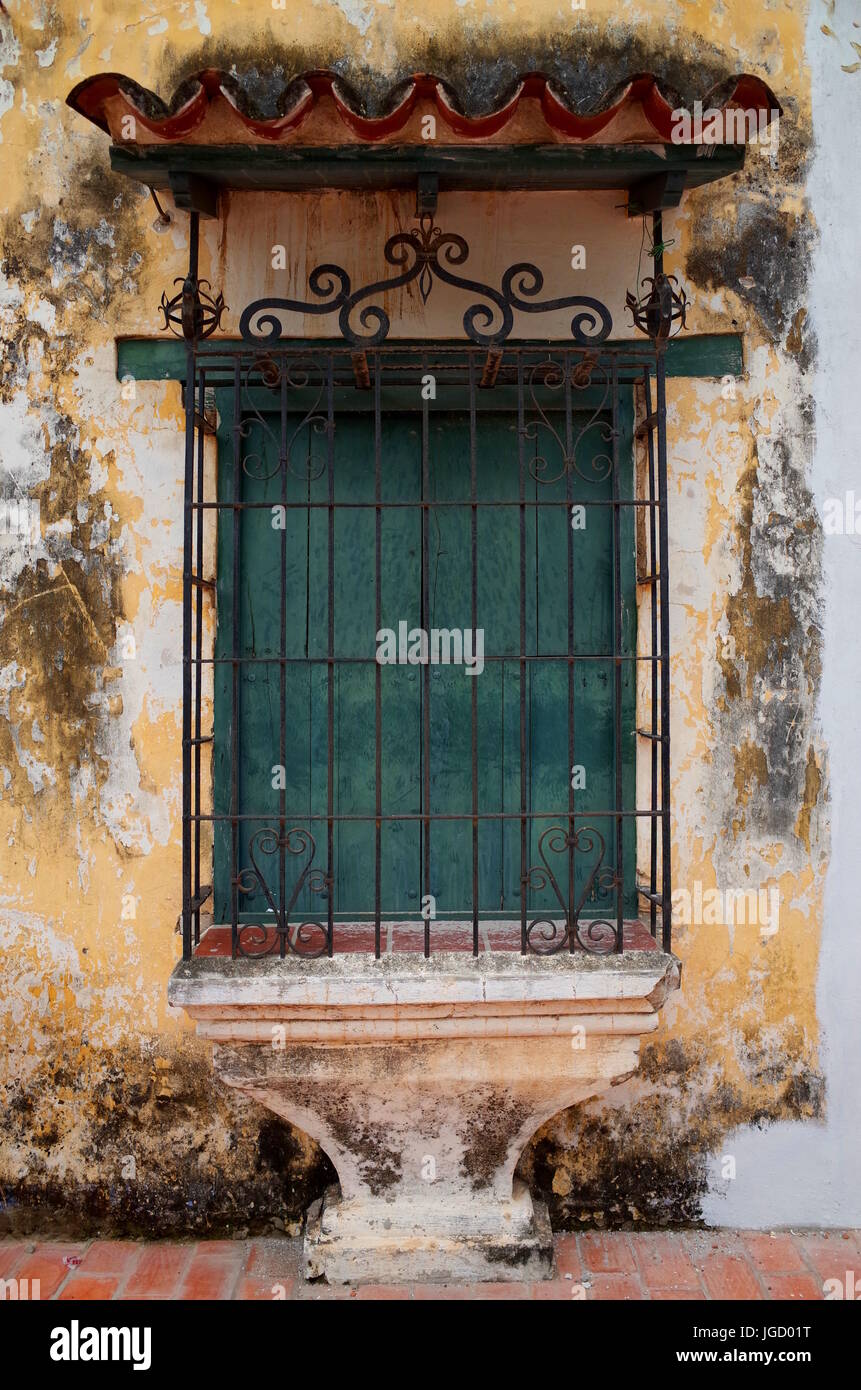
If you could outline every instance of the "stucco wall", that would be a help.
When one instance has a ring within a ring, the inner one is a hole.
[[[327,1177],[327,1164],[309,1141],[214,1085],[206,1051],[166,1006],[165,983],[178,953],[182,415],[178,385],[116,382],[115,336],[156,333],[156,303],[185,263],[185,218],[158,235],[148,196],[108,172],[106,139],[62,105],[67,89],[90,72],[123,71],[167,98],[185,74],[218,65],[265,87],[266,72],[336,66],[374,103],[399,75],[419,68],[444,73],[479,107],[521,70],[556,71],[592,101],[633,71],[664,73],[690,102],[733,71],[762,75],[785,107],[776,155],[751,150],[743,174],[695,194],[665,221],[669,269],[681,274],[692,302],[690,332],[743,332],[746,374],[736,382],[673,380],[669,392],[675,885],[690,891],[778,888],[779,930],[713,921],[678,925],[674,939],[685,976],[638,1074],[604,1101],[551,1121],[522,1160],[523,1173],[550,1196],[556,1223],[682,1220],[741,1211],[754,1224],[798,1220],[798,1189],[817,1183],[816,1154],[784,1191],[756,1155],[761,1129],[827,1141],[849,1062],[830,991],[816,989],[821,960],[836,962],[853,928],[844,890],[851,849],[829,871],[831,769],[819,711],[826,710],[832,751],[853,717],[832,669],[830,701],[821,705],[822,669],[845,642],[850,537],[829,561],[813,491],[815,392],[838,404],[834,377],[823,385],[821,352],[846,301],[832,275],[809,282],[817,223],[834,192],[833,175],[812,175],[811,52],[821,119],[848,121],[851,20],[832,15],[828,38],[801,5],[596,4],[577,11],[542,0],[505,7],[441,0],[356,4],[183,3],[50,5],[11,0],[0,20],[0,136],[5,188],[0,289],[0,452],[5,490],[39,498],[42,536],[28,547],[0,539],[4,610],[0,641],[0,842],[5,846],[0,917],[3,1117],[0,1211],[19,1224],[44,1208],[135,1228],[231,1228],[294,1220]],[[204,267],[234,310],[267,290],[272,241],[291,246],[290,285],[299,293],[313,264],[332,258],[374,279],[383,238],[413,213],[409,197],[269,199],[233,197],[224,224],[205,228]],[[620,299],[635,279],[641,232],[608,194],[444,198],[439,215],[471,240],[475,270],[491,277],[526,251],[560,287],[574,241],[588,247],[587,291],[609,299],[619,333],[627,332]],[[462,302],[435,295],[424,331],[457,334]],[[853,1198],[838,1177],[824,1220],[850,1220]],[[393,302],[402,333],[418,333],[420,300]],[[817,498],[851,483],[816,463]],[[839,596],[826,611],[823,563]]]

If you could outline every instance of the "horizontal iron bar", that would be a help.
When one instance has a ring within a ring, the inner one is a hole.
[[[637,885],[637,890],[638,894],[661,909],[663,902],[663,895],[658,892],[654,892]]]
[[[432,664],[438,669],[455,667],[456,663],[377,663],[375,656],[354,657],[304,656],[300,657],[264,656],[253,656],[197,657],[186,654],[183,661],[191,664],[248,666],[255,665],[324,665],[341,666],[346,665],[421,666]],[[483,662],[506,662],[512,664],[523,662],[563,662],[574,664],[580,661],[635,662],[653,662],[660,663],[663,659],[661,655],[632,655],[611,653],[561,654],[525,654],[516,653],[509,655],[484,655]]]
[[[195,409],[194,417],[195,428],[208,436],[215,436],[217,433],[217,428],[215,424]]]
[[[419,822],[472,822],[475,818],[472,811],[457,813],[421,813],[383,814],[379,816],[372,812],[355,814],[300,811],[292,815],[273,810],[268,812],[231,814],[207,813],[191,814],[190,821],[236,824],[247,821],[277,823],[292,821],[297,824],[307,821],[332,822],[360,822],[364,823],[412,821]],[[480,812],[477,819],[481,821],[511,820],[520,822],[539,819],[565,822],[598,818],[622,819],[631,818],[662,818],[670,812],[660,809],[597,810],[570,811],[566,808],[552,811],[510,812]]]
[[[331,505],[338,512],[358,510],[387,511],[398,509],[411,509],[432,511],[445,508],[467,509],[475,506],[480,510],[490,508],[570,508],[574,506],[591,507],[633,507],[658,508],[661,502],[650,499],[563,499],[540,500],[479,500],[473,503],[470,499],[460,500],[438,500],[399,502],[359,502],[291,501],[283,504],[276,500],[257,502],[236,502],[226,501],[192,502],[188,504],[189,510],[247,511],[256,510],[271,511],[273,507],[283,505],[287,511],[300,512],[307,510],[328,510]]]
[[[468,364],[449,365],[431,360],[422,362],[424,373],[436,377],[437,396],[423,403],[417,399],[418,359],[415,364],[404,364],[397,369],[390,367],[383,368],[383,410],[413,411],[419,417],[425,405],[431,413],[450,410],[454,395],[468,408]],[[277,383],[269,382],[250,364],[238,358],[226,358],[218,368],[206,368],[206,389],[224,390],[231,386],[236,363],[243,375],[243,389],[251,400],[253,393],[271,409]],[[373,396],[365,389],[357,386],[350,368],[332,371],[336,416],[342,408],[340,402],[346,402],[350,410],[373,412]],[[508,409],[516,389],[515,364],[503,366],[493,388],[477,388],[476,407],[479,412]],[[307,358],[297,357],[295,367],[308,368],[308,382],[292,388],[288,382],[289,400],[297,410],[302,408],[298,403],[309,397],[313,386],[318,386],[326,374],[324,370],[311,371]],[[575,415],[587,413],[609,372],[609,364],[591,386],[578,390],[571,407]],[[643,386],[648,363],[619,364],[620,385],[630,388]],[[544,401],[551,413],[563,414],[557,387],[536,380],[534,386],[537,398]],[[503,399],[507,392],[509,403]]]
[[[511,928],[520,921],[520,907],[506,909],[493,906],[479,908],[479,921],[482,929],[497,927]],[[395,910],[381,907],[380,920],[384,928],[402,926],[408,929],[421,930],[425,920],[418,909]],[[446,914],[438,908],[436,917],[432,920],[433,932],[440,931],[443,938],[453,928],[469,931],[472,927],[474,919],[468,908]],[[352,926],[373,927],[376,919],[375,911],[369,908],[364,911],[360,910],[333,912],[333,923],[343,929]],[[262,906],[257,910],[240,910],[239,921],[245,924],[263,920],[277,932],[277,919],[271,908]],[[592,899],[576,915],[576,921],[592,922],[604,915],[597,899]],[[551,909],[550,918],[560,923],[566,921],[561,907]],[[299,923],[297,914],[289,919],[286,930],[291,934],[297,930]],[[648,927],[641,919],[625,917],[625,928],[636,923]],[[372,946],[367,954],[374,953]],[[346,939],[342,933],[340,940]]]
[[[245,358],[256,364],[279,360],[311,362],[325,359],[324,368],[341,360],[345,371],[352,371],[352,360],[355,352],[367,352],[370,361],[378,361],[388,371],[392,362],[419,360],[426,363],[467,361],[471,358],[483,366],[489,352],[501,352],[503,361],[520,357],[537,366],[566,356],[574,367],[578,361],[587,361],[594,367],[605,367],[622,359],[641,370],[654,368],[655,350],[651,340],[645,337],[606,340],[590,344],[579,343],[572,339],[519,340],[512,337],[493,345],[482,345],[465,338],[428,341],[395,339],[376,345],[355,344],[342,338],[332,339],[279,338],[271,342],[227,336],[199,341],[195,352],[202,370],[209,370],[205,360],[219,357],[231,360]],[[700,335],[732,337],[736,335]]]
[[[641,439],[647,436],[653,430],[657,427],[658,421],[658,417],[657,413],[653,412],[647,415],[641,423],[637,425],[634,432],[637,439]]]

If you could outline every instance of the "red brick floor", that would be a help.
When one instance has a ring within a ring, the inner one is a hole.
[[[304,1283],[300,1270],[301,1241],[295,1238],[177,1242],[0,1240],[0,1278],[39,1280],[42,1299],[172,1299],[185,1300],[427,1299],[746,1300],[823,1300],[828,1278],[861,1288],[861,1231],[748,1232],[723,1230],[664,1233],[586,1233],[556,1237],[556,1277],[536,1284],[493,1283],[436,1285],[330,1286]]]

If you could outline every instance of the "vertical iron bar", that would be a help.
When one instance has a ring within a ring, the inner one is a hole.
[[[185,445],[183,584],[183,667],[182,700],[182,913],[183,956],[186,960],[192,956],[192,847],[191,824],[192,805],[191,768],[192,692],[191,649],[192,621],[192,570],[193,566],[192,543],[192,510],[195,445],[195,354],[193,342],[188,342],[186,356],[185,393],[186,430]]]
[[[239,813],[240,669],[240,540],[242,481],[241,361],[238,355],[234,362],[233,403],[233,530],[231,714],[231,938],[233,956],[238,954],[239,839],[240,825],[238,817]]]
[[[286,880],[286,720],[287,642],[287,521],[288,475],[288,400],[287,361],[282,359],[280,371],[280,396],[281,456],[280,463],[281,485],[281,503],[284,512],[281,534],[280,579],[280,624],[279,647],[281,655],[279,697],[280,712],[279,727],[279,762],[282,769],[282,786],[279,793],[279,900],[282,914],[286,914],[287,897]],[[287,924],[285,915],[283,924],[285,929],[279,933],[279,955],[284,958],[287,952]]]
[[[381,555],[382,533],[381,490],[381,380],[382,360],[378,351],[374,356],[374,426],[375,510],[375,631],[379,632],[382,625],[382,576]],[[381,732],[382,724],[381,701],[381,665],[376,661],[375,666],[375,916],[375,957],[379,960],[381,952],[381,826],[382,804],[381,771]]]
[[[654,262],[655,276],[663,274],[663,246],[662,213],[661,209],[656,209],[652,216],[652,254]]]
[[[194,900],[198,905],[194,913],[194,943],[200,943],[200,907],[201,763],[202,695],[203,591],[203,584],[198,584],[194,595],[195,613],[194,708],[194,783],[193,810],[195,814],[193,856],[193,888]],[[205,434],[202,427],[197,430],[197,500],[202,504],[204,495]],[[197,508],[195,574],[203,580],[203,530],[204,512],[202,505]],[[198,382],[198,402],[200,415],[204,417],[206,400],[205,371],[200,371]]]
[[[430,879],[430,668],[428,659],[423,666],[423,845],[424,889],[425,898],[431,894]],[[421,588],[422,626],[425,634],[429,634],[429,530],[430,524],[429,509],[426,504],[422,509],[422,584]],[[422,409],[422,502],[430,504],[429,454],[429,407],[427,399],[423,398]],[[424,915],[424,956],[430,957],[430,918]],[[425,361],[423,357],[422,366],[424,372]]]
[[[566,494],[567,570],[567,598],[568,708],[567,724],[568,730],[568,797],[569,813],[568,836],[569,840],[568,861],[568,923],[569,951],[574,952],[576,943],[575,900],[575,800],[574,794],[575,736],[574,718],[575,676],[573,657],[575,646],[573,563],[573,529],[571,516],[573,428],[571,388],[571,355],[566,352],[563,358],[565,411]]]
[[[327,757],[327,852],[329,888],[328,895],[328,955],[332,958],[334,950],[334,847],[333,843],[334,787],[334,720],[335,674],[334,646],[335,640],[334,573],[335,522],[334,451],[334,359],[331,353],[327,356],[327,434],[328,486],[328,662]]]
[[[619,408],[618,361],[614,354],[612,365],[612,489],[614,584],[614,733],[615,779],[616,899],[616,937],[615,951],[623,951],[624,911],[623,811],[622,740],[622,652],[623,630],[623,597],[621,567],[621,509],[619,503]]]
[[[478,679],[473,672],[471,679],[471,756],[472,796],[472,863],[473,885],[473,954],[476,958],[479,953],[479,857],[478,736]],[[469,368],[470,464],[471,526],[471,619],[473,634],[473,651],[475,651],[475,635],[478,623],[477,518],[477,452],[476,429],[476,394],[474,354],[470,349],[468,358]]]
[[[661,864],[662,919],[662,946],[665,951],[671,950],[670,777],[670,663],[668,587],[669,581],[667,456],[666,435],[666,393],[664,343],[657,346],[656,375],[658,453],[658,481],[660,516],[660,544],[659,573],[661,652],[661,823],[662,841]],[[653,229],[652,234],[655,277],[663,273],[663,231],[661,210],[653,213]]]
[[[653,939],[657,937],[657,905],[655,899],[657,888],[657,844],[658,822],[657,813],[658,756],[658,663],[654,658],[650,663],[651,690],[650,807],[651,811],[650,826],[650,928]],[[656,658],[658,651],[658,621],[657,584],[658,567],[655,504],[656,500],[655,481],[654,435],[651,428],[647,426],[648,456],[649,515],[649,549],[651,656]],[[644,372],[644,407],[646,421],[650,419],[652,411],[651,372],[646,368]]]
[[[192,805],[191,763],[192,711],[192,584],[193,562],[193,516],[196,409],[195,395],[196,381],[196,342],[184,324],[186,335],[185,407],[186,415],[183,539],[183,657],[182,702],[182,927],[184,959],[192,956],[192,840],[191,827]],[[191,212],[189,220],[189,258],[188,277],[197,285],[199,249],[198,215]]]
[[[526,751],[526,515],[525,500],[525,425],[523,363],[522,351],[517,348],[517,397],[519,488],[520,572],[519,694],[520,698],[520,840],[521,862],[520,874],[521,890],[521,953],[526,954],[528,948],[527,935],[527,876],[528,872]]]
[[[656,374],[658,450],[658,479],[660,514],[660,537],[659,574],[661,651],[660,649],[661,683],[661,838],[662,946],[664,951],[671,951],[670,775],[670,648],[668,578],[669,571],[668,540],[666,416],[665,361],[663,352],[657,353]]]
[[[198,283],[199,259],[199,213],[192,211],[189,215],[189,261],[188,278],[193,280],[196,288]]]

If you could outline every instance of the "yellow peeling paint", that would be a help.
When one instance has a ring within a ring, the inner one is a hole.
[[[52,1168],[80,1181],[93,1161],[113,1181],[122,1139],[97,1160],[86,1160],[85,1126],[116,1101],[96,1088],[108,1059],[139,1055],[162,1078],[158,1101],[170,1107],[170,1057],[204,1054],[166,1004],[165,984],[179,952],[180,828],[180,671],[182,412],[178,383],[138,383],[129,399],[114,374],[114,341],[120,334],[154,335],[160,292],[184,271],[185,235],[181,216],[163,236],[153,230],[153,204],[107,176],[107,140],[62,104],[73,81],[104,69],[120,71],[169,98],[182,72],[255,54],[277,60],[279,44],[311,54],[311,66],[347,53],[356,67],[395,74],[461,59],[471,45],[518,56],[548,41],[577,59],[581,25],[625,66],[631,35],[677,62],[713,61],[763,76],[787,105],[786,132],[808,129],[810,100],[804,65],[805,4],[759,7],[746,3],[591,0],[585,12],[548,0],[516,0],[498,13],[481,3],[435,0],[274,6],[208,0],[199,22],[185,0],[132,6],[92,0],[50,11],[38,0],[10,0],[0,21],[0,81],[11,84],[12,102],[0,96],[8,296],[0,318],[29,343],[30,377],[5,392],[3,435],[28,462],[44,520],[55,520],[51,492],[91,512],[74,534],[116,581],[106,594],[86,586],[73,561],[26,572],[4,598],[16,648],[0,647],[0,671],[8,667],[8,717],[18,743],[0,726],[0,842],[4,847],[0,932],[0,1005],[5,1017],[0,1098],[24,1081],[41,1089],[39,1125],[59,1125],[65,1145],[44,1151]],[[755,927],[699,924],[677,929],[676,950],[684,962],[683,989],[662,1018],[663,1037],[706,1046],[710,1068],[755,1103],[765,1085],[743,1061],[775,1029],[789,1071],[817,1068],[816,972],[827,834],[820,813],[825,781],[824,753],[808,745],[803,796],[788,818],[796,830],[776,841],[752,823],[753,798],[772,776],[763,745],[741,740],[729,779],[713,775],[726,741],[717,722],[764,685],[763,706],[783,693],[768,689],[769,630],[746,627],[755,602],[774,623],[784,611],[756,589],[750,540],[760,439],[784,433],[800,389],[797,361],[804,339],[804,309],[794,312],[783,347],[738,285],[693,286],[690,327],[693,332],[743,331],[747,373],[727,399],[719,382],[672,381],[669,388],[673,563],[674,883],[726,889],[766,880],[781,892],[780,931],[765,940]],[[330,194],[318,199],[233,199],[225,227],[204,227],[202,272],[226,292],[232,326],[250,288],[261,295],[268,266],[246,252],[261,218],[301,238],[297,285],[339,238],[367,272],[375,268],[384,235],[411,216],[411,198],[347,199]],[[595,230],[594,292],[611,296],[615,320],[622,325],[621,295],[635,275],[639,230],[614,209],[615,195],[463,196],[455,221],[474,244],[477,269],[507,265],[517,235],[552,276],[562,275],[574,227]],[[698,217],[708,211],[734,228],[747,174],[725,189],[691,195],[682,212],[667,215],[668,269],[684,278]],[[86,251],[81,268],[53,271],[44,261],[44,228],[66,221],[78,231],[102,216],[117,259]],[[61,674],[51,666],[57,637],[48,623],[61,624],[72,663],[67,708],[51,702]],[[56,325],[38,333],[15,316],[16,286],[30,304],[55,303]],[[802,183],[777,179],[777,211],[806,219]],[[427,331],[452,333],[452,302],[441,295],[428,306]],[[26,1135],[10,1161],[19,1179],[33,1160]],[[421,331],[420,304],[405,299],[406,331]],[[77,432],[78,476],[64,454],[70,431]],[[93,190],[81,192],[87,169],[99,175]],[[101,540],[85,528],[108,517]],[[57,40],[51,63],[35,58]]]

